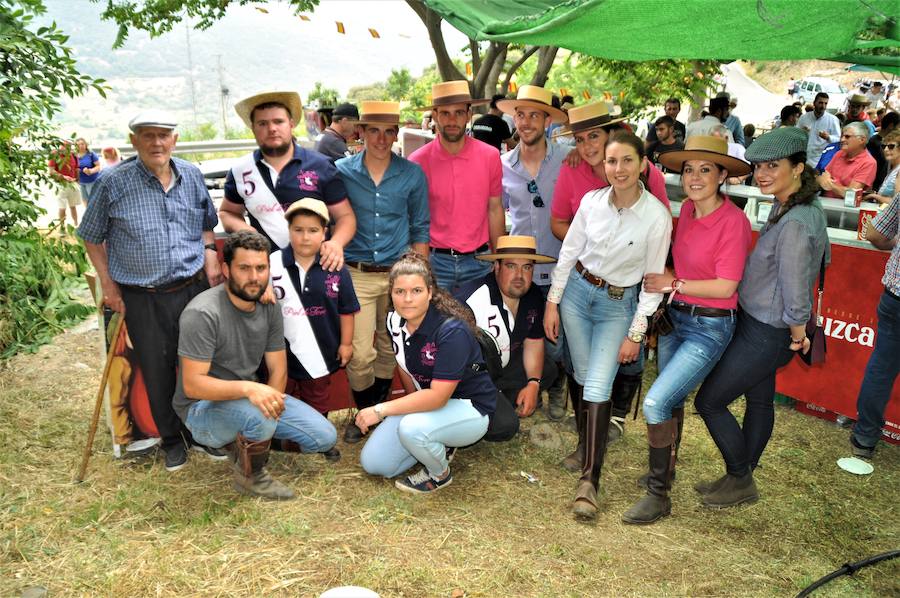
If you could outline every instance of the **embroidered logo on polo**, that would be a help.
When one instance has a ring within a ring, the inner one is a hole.
[[[433,342],[428,342],[422,347],[421,352],[421,361],[424,365],[428,366],[432,366],[435,364],[435,360],[437,352],[437,345]]]
[[[301,170],[297,176],[299,183],[299,189],[307,191],[317,191],[319,187],[318,185],[319,177],[317,171],[311,171]]]
[[[296,308],[298,307],[284,305],[282,308],[282,313],[284,317],[298,317],[302,316],[309,317],[318,317],[325,316],[327,312],[324,306],[313,306],[306,308]]]
[[[330,298],[335,299],[338,297],[339,291],[340,275],[336,273],[326,275],[325,287],[326,285],[326,295]]]
[[[527,312],[526,317],[526,321],[527,321],[529,325],[533,325],[535,322],[537,318],[537,310],[535,309],[531,309]]]

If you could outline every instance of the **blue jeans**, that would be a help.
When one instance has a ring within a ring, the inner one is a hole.
[[[659,337],[658,353],[659,359],[659,374],[644,399],[643,411],[647,424],[658,424],[672,418],[672,409],[682,407],[686,397],[706,376],[716,364],[732,338],[736,317],[714,317],[694,316],[687,312],[669,309],[668,312],[675,329],[668,335]]]
[[[79,183],[82,198],[84,203],[86,204],[89,202],[91,195],[93,186],[96,184],[92,182],[93,183]]]
[[[775,381],[777,370],[787,364],[796,354],[790,350],[790,328],[777,328],[757,320],[743,311],[739,311],[734,336],[720,359],[706,378],[696,396],[695,405],[724,459],[727,473],[737,476],[743,476],[756,466],[771,436],[774,423],[774,407]],[[727,407],[742,395],[746,398],[743,422],[739,424]]]
[[[475,255],[453,255],[436,252],[432,250],[430,254],[430,263],[438,286],[452,294],[464,283],[484,277],[491,270],[491,263],[475,259]],[[488,254],[488,250],[478,255]]]
[[[569,277],[560,307],[561,318],[566,324],[566,339],[576,381],[584,386],[583,399],[590,402],[604,402],[609,400],[613,381],[619,368],[618,353],[636,310],[639,285],[627,288],[622,299],[618,300],[609,298],[607,288],[600,288],[587,281],[574,269]]]
[[[196,441],[207,446],[218,448],[235,441],[238,434],[256,442],[273,438],[291,440],[297,443],[305,453],[324,452],[333,447],[337,440],[336,430],[329,421],[309,405],[291,396],[284,398],[285,409],[277,420],[267,418],[247,399],[224,401],[198,401],[191,405],[185,424]]]
[[[867,365],[857,401],[858,420],[854,426],[853,434],[858,444],[867,447],[874,447],[881,435],[881,431],[884,424],[884,413],[892,393],[892,389],[900,371],[900,313],[900,300],[885,292],[882,296],[877,309],[878,319],[876,342]]]
[[[360,455],[360,464],[367,473],[388,478],[398,476],[420,461],[432,476],[438,477],[447,470],[446,447],[468,446],[480,440],[488,430],[489,417],[481,414],[472,406],[470,399],[451,399],[441,408],[436,410],[388,417],[373,430]]]

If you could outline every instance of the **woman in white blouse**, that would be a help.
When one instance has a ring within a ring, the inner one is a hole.
[[[590,519],[596,518],[598,484],[605,454],[611,411],[610,392],[619,364],[633,362],[642,348],[648,321],[662,299],[662,294],[643,291],[641,285],[645,273],[663,271],[671,237],[672,222],[670,212],[647,191],[640,175],[646,166],[643,141],[631,133],[620,131],[611,135],[606,145],[605,174],[611,186],[588,193],[583,199],[566,236],[552,278],[544,320],[546,336],[552,341],[557,339],[560,317],[566,322],[566,334],[576,381],[584,385],[583,399],[587,407],[580,416],[586,419],[579,428],[584,436],[585,456],[573,506],[575,516]]]

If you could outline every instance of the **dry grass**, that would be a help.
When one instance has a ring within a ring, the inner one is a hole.
[[[455,588],[473,596],[789,596],[846,562],[900,547],[897,491],[900,486],[900,450],[883,446],[875,460],[876,474],[861,479],[839,471],[834,460],[847,454],[847,431],[786,409],[778,409],[776,432],[757,477],[763,498],[757,505],[718,512],[703,510],[690,486],[695,480],[719,475],[719,456],[697,415],[689,416],[673,501],[674,515],[656,525],[640,528],[620,524],[620,514],[641,494],[634,482],[646,465],[645,434],[631,421],[625,439],[611,447],[603,476],[601,512],[596,526],[575,523],[567,511],[575,478],[556,465],[575,435],[563,431],[564,447],[545,450],[522,438],[502,445],[482,445],[460,453],[454,463],[454,484],[434,497],[418,498],[398,493],[390,482],[365,476],[358,467],[358,447],[341,446],[344,457],[334,467],[317,456],[274,455],[271,470],[299,492],[298,500],[281,504],[240,498],[230,490],[226,467],[195,456],[183,471],[167,475],[160,459],[134,463],[111,458],[108,434],[100,432],[86,482],[71,484],[83,444],[100,368],[95,332],[69,332],[35,354],[14,357],[0,373],[0,596],[17,595],[28,586],[45,586],[52,595],[148,596],[191,595],[315,596],[332,585],[357,584],[375,589],[385,596],[449,596]],[[884,596],[900,594],[900,563],[895,559],[830,584],[815,596]],[[541,480],[531,485],[518,474],[524,469]],[[524,428],[544,420],[537,415]]]

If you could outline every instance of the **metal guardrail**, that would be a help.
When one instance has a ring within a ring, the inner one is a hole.
[[[172,154],[203,153],[228,152],[246,152],[254,150],[258,147],[255,139],[238,139],[232,140],[188,141],[183,142],[178,141]],[[135,153],[131,143],[115,146],[123,157],[128,157]],[[300,139],[296,141],[302,146],[308,149],[312,149],[314,142],[306,139]],[[92,148],[98,155],[102,148]]]

